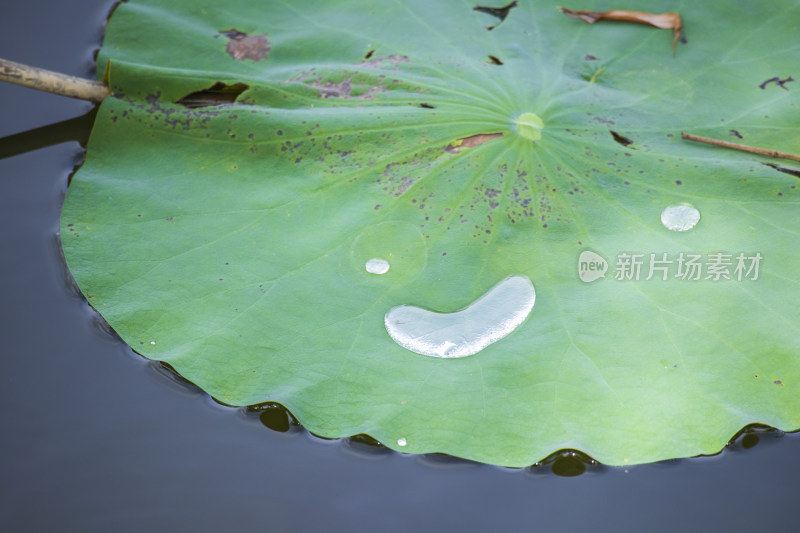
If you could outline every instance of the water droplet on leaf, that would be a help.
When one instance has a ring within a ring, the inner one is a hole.
[[[509,334],[524,321],[532,309],[535,299],[535,291],[530,279],[522,275],[515,275],[506,278],[464,309],[451,313],[439,313],[411,305],[403,305],[392,308],[385,316],[385,326],[392,339],[404,348],[419,354],[443,358],[457,358],[472,355]]]
[[[389,271],[390,265],[387,261],[379,258],[372,258],[367,261],[365,266],[367,273],[382,275]]]
[[[385,274],[391,266],[391,276],[396,283],[405,283],[415,278],[425,267],[427,260],[427,249],[425,240],[420,231],[415,225],[395,220],[390,220],[367,228],[355,238],[350,251],[350,263],[347,268],[353,267],[362,277],[365,268],[370,274]],[[386,265],[386,270],[382,272],[371,270],[379,265],[375,261],[383,261]]]
[[[690,205],[686,204],[669,206],[662,211],[661,220],[665,227],[673,231],[686,231],[693,228],[700,221],[700,215],[699,211]]]

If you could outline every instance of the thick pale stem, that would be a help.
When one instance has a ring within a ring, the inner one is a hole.
[[[109,88],[102,83],[66,75],[9,61],[4,59],[0,59],[0,81],[4,81],[43,91],[70,97],[97,102],[101,101],[110,94]]]

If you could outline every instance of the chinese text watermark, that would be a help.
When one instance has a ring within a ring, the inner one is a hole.
[[[702,254],[685,252],[673,253],[643,253],[624,252],[617,254],[613,270],[613,278],[618,281],[642,281],[675,279],[689,281],[757,281],[759,272],[763,257],[759,252],[751,253],[740,252],[736,253],[714,253]],[[601,255],[588,250],[581,253],[578,262],[579,278],[588,283],[605,276],[610,264]]]

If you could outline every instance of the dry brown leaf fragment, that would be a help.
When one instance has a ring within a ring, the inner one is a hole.
[[[503,133],[491,133],[487,134],[478,134],[463,138],[458,139],[444,148],[445,151],[449,153],[459,153],[464,148],[470,148],[478,146],[493,139],[503,136]]]
[[[574,18],[578,18],[590,24],[603,20],[631,22],[646,24],[663,29],[674,29],[674,34],[672,45],[673,52],[675,52],[676,43],[681,36],[682,22],[679,13],[674,12],[659,14],[654,14],[645,12],[622,10],[609,10],[604,12],[600,12],[584,10],[572,10],[561,7],[560,10],[567,15]]]
[[[266,38],[267,34],[257,35],[249,35],[234,28],[230,30],[223,30],[219,33],[228,37],[229,41],[226,46],[226,51],[234,60],[241,61],[245,59],[250,59],[256,62],[265,59],[270,50],[270,43]]]

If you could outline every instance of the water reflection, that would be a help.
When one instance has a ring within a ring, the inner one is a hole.
[[[263,425],[273,431],[288,435],[306,434],[321,441],[332,441],[339,440],[343,449],[350,453],[367,459],[384,458],[400,452],[396,452],[368,434],[360,433],[347,438],[337,439],[324,437],[308,432],[287,408],[277,402],[269,402],[244,408],[247,413],[257,416]],[[597,474],[612,470],[621,470],[627,473],[631,467],[611,467],[604,465],[584,452],[573,449],[563,449],[526,468],[510,468],[511,471],[524,471],[535,476],[543,476],[575,477],[587,474]],[[749,450],[760,444],[776,442],[786,433],[765,424],[750,424],[735,434],[721,452],[715,455],[681,459],[671,459],[649,464],[655,466],[676,466],[684,462],[710,457],[720,457],[729,452],[737,453]],[[433,468],[472,468],[483,465],[482,463],[442,453],[427,453],[416,456],[420,463]],[[172,379],[182,381],[181,386],[191,388],[195,385],[181,379],[166,363],[158,363],[159,372]],[[407,444],[406,438],[401,438],[397,441],[400,446]]]
[[[294,429],[301,430],[302,427],[290,411],[280,404],[275,402],[269,402],[247,407],[247,411],[251,413],[257,414],[261,423],[268,428],[274,431],[282,433],[287,433]]]
[[[746,426],[735,435],[732,438],[727,444],[725,449],[733,452],[749,450],[760,444],[765,443],[772,442],[784,436],[785,432],[764,424],[757,423]]]
[[[535,464],[530,468],[530,472],[534,474],[551,473],[561,477],[574,477],[582,475],[588,472],[595,473],[602,472],[606,467],[588,455],[580,451],[571,449],[566,449],[555,452],[540,462]]]

